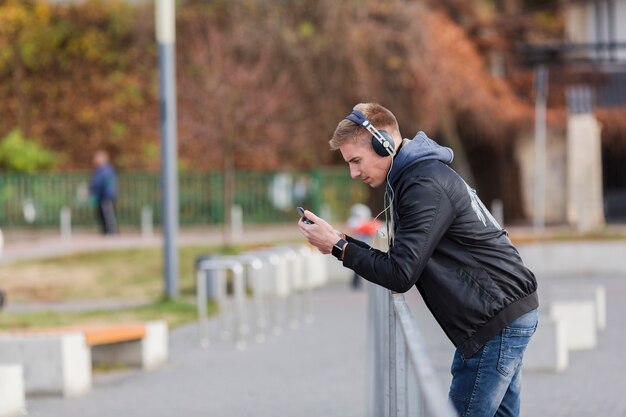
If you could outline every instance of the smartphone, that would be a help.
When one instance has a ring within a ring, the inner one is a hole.
[[[297,210],[300,215],[301,216],[304,223],[307,224],[313,224],[315,223],[305,217],[304,213],[305,209],[301,207],[297,207]]]

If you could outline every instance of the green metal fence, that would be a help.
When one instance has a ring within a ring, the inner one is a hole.
[[[298,219],[293,207],[300,205],[318,212],[325,206],[336,219],[346,219],[351,204],[366,200],[368,189],[361,183],[350,179],[348,170],[344,168],[318,170],[303,172],[273,172],[269,173],[237,172],[234,179],[234,203],[242,208],[245,223],[271,223]],[[70,207],[72,224],[78,226],[95,226],[94,208],[89,205],[88,190],[90,172],[28,175],[0,174],[0,227],[55,227],[59,225],[60,212],[63,207]],[[203,225],[219,224],[224,221],[224,181],[221,173],[207,173],[188,172],[179,174],[180,225]],[[118,195],[116,210],[119,224],[140,226],[142,207],[151,207],[155,224],[161,224],[161,185],[159,173],[128,173],[118,174]]]

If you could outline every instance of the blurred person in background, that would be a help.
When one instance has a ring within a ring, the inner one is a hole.
[[[350,216],[347,221],[346,225],[350,234],[354,236],[357,239],[369,244],[380,225],[380,223],[377,219],[373,219],[371,211],[366,205],[358,203],[352,206],[350,212]],[[361,287],[361,280],[358,274],[354,272],[351,284],[352,288],[356,290]]]
[[[100,226],[101,233],[107,235],[112,235],[117,233],[117,227],[115,211],[115,201],[117,197],[117,184],[116,173],[109,161],[109,156],[107,152],[103,150],[98,150],[93,157],[93,163],[95,170],[92,175],[89,187],[91,205],[95,207],[96,217]]]
[[[389,250],[385,252],[371,247],[367,243],[338,232],[324,220],[308,210],[303,214],[312,224],[300,220],[298,226],[308,241],[324,254],[331,254],[366,280],[398,293],[405,293],[415,286],[433,315],[456,348],[451,367],[452,379],[448,398],[460,416],[469,417],[520,416],[521,370],[524,351],[536,329],[538,318],[537,283],[533,273],[526,267],[505,231],[491,215],[472,188],[449,166],[453,158],[453,150],[441,146],[420,131],[413,139],[402,139],[394,113],[377,103],[358,104],[338,125],[330,142],[331,149],[340,151],[349,168],[352,179],[359,179],[372,187],[385,186],[385,209]]]

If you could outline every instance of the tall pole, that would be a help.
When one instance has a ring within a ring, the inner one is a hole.
[[[161,135],[161,153],[162,219],[164,242],[164,270],[165,294],[167,298],[173,298],[179,296],[178,275],[178,216],[179,208],[177,166],[177,121],[175,71],[175,0],[155,0],[156,35],[158,44],[159,77],[160,83]]]
[[[548,88],[548,70],[546,64],[538,64],[535,69],[535,88],[536,92],[535,115],[535,149],[534,156],[535,162],[534,191],[534,204],[533,227],[536,232],[544,230],[545,225],[546,159],[546,112]]]

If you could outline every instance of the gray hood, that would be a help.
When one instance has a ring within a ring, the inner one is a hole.
[[[416,163],[428,160],[438,160],[447,164],[451,163],[454,157],[452,149],[441,146],[427,136],[424,132],[420,131],[416,135],[412,140],[404,139],[401,147],[396,155],[395,155],[392,168],[389,174],[389,184],[393,185],[396,180],[403,171],[410,166]]]

